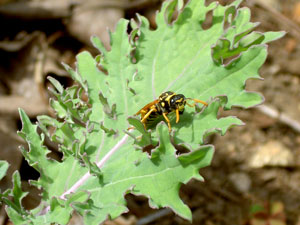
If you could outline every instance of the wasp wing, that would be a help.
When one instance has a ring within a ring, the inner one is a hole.
[[[146,105],[136,113],[134,114],[137,115],[141,114],[142,111],[148,111],[150,107],[158,103],[160,101],[157,99],[151,102]]]

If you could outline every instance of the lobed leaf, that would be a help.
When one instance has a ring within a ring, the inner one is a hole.
[[[231,116],[223,118],[218,117],[219,108],[229,109],[233,106],[250,107],[262,102],[262,95],[245,90],[245,82],[250,78],[259,78],[258,70],[266,59],[267,51],[267,43],[281,37],[284,32],[275,32],[259,33],[254,30],[258,24],[250,22],[250,11],[246,8],[237,8],[242,0],[238,0],[227,6],[222,6],[215,2],[206,5],[204,0],[191,0],[183,7],[183,0],[170,0],[164,2],[161,11],[156,14],[157,30],[150,29],[148,20],[142,16],[138,16],[138,22],[130,21],[132,32],[128,35],[129,21],[121,19],[111,37],[111,50],[107,51],[99,39],[93,36],[92,41],[101,54],[95,58],[88,52],[78,53],[75,71],[65,64],[66,69],[78,85],[65,89],[53,78],[49,79],[55,89],[51,90],[57,99],[51,101],[51,105],[59,119],[39,115],[37,125],[32,124],[24,111],[20,110],[23,128],[19,133],[29,145],[29,152],[22,147],[22,152],[28,163],[40,173],[40,178],[31,184],[43,189],[41,205],[30,212],[22,208],[21,201],[25,194],[20,190],[19,178],[15,174],[15,185],[12,190],[2,194],[3,201],[8,205],[7,212],[15,224],[26,224],[66,224],[74,211],[82,215],[85,224],[98,224],[109,218],[114,218],[127,211],[124,195],[129,193],[147,196],[152,207],[170,207],[177,214],[189,220],[193,219],[191,211],[181,200],[178,193],[181,185],[193,178],[203,180],[199,173],[199,169],[209,165],[214,152],[213,145],[203,145],[205,137],[213,133],[225,133],[231,126],[243,124],[239,119]],[[201,112],[187,106],[178,124],[174,124],[174,114],[170,115],[173,131],[169,135],[168,128],[164,122],[159,123],[151,130],[146,130],[140,120],[134,114],[165,91],[172,91],[183,94],[188,98],[195,98],[210,102]],[[61,163],[47,157],[49,150],[43,145],[45,134],[53,141],[59,144],[59,150],[64,154]],[[212,23],[208,29],[204,27],[206,16],[211,10],[213,14]],[[181,145],[188,149],[188,153],[181,153],[175,148]],[[9,194],[14,197],[13,202],[6,198]],[[88,101],[82,100],[84,95],[88,95]],[[38,125],[44,133],[37,133]],[[177,11],[179,16],[173,20]],[[150,154],[143,151],[151,149]]]
[[[200,113],[187,113],[181,117],[183,121],[175,126],[178,127],[178,131],[176,132],[175,141],[178,144],[186,143],[203,144],[204,138],[213,133],[219,132],[223,136],[227,130],[231,127],[235,125],[243,125],[243,123],[240,119],[231,116],[218,119],[218,112],[222,105],[226,105],[227,99],[224,97],[220,97],[215,99],[210,103],[208,107],[203,109]]]

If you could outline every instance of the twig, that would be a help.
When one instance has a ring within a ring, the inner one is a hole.
[[[282,123],[290,127],[296,131],[300,133],[300,123],[297,121],[291,118],[285,114],[280,112],[265,105],[261,105],[256,107],[256,109],[257,109],[261,112],[270,117],[276,119]]]
[[[47,0],[43,1],[19,1],[5,4],[0,6],[0,14],[13,17],[16,17],[24,19],[52,19],[65,18],[71,16],[72,12],[72,8],[79,8],[79,11],[88,10],[93,10],[101,8],[120,8],[125,10],[133,8],[140,8],[145,7],[150,4],[158,2],[160,0],[137,0],[133,1],[115,0],[96,0],[82,1],[76,0],[72,1],[52,0]]]
[[[0,41],[0,49],[1,49],[8,52],[16,52],[20,50],[26,46],[32,41],[39,37],[40,33],[39,31],[34,31],[34,32],[28,35],[24,35],[19,41],[19,39],[11,41],[12,40],[4,40]]]
[[[91,0],[87,1],[83,4],[80,5],[80,11],[91,10],[93,10],[101,8],[120,8],[126,10],[134,8],[141,8],[159,1],[160,0],[139,0],[131,1],[125,0],[127,1],[121,0],[100,0],[102,1],[96,0]]]
[[[284,29],[288,28],[287,29],[291,35],[292,35],[297,39],[299,40],[300,38],[300,26],[292,20],[282,14],[275,9],[266,4],[261,1],[253,0],[255,5],[260,8],[269,12],[273,19],[286,28]]]
[[[38,100],[27,98],[20,96],[15,95],[12,95],[8,96],[1,96],[0,99],[0,115],[11,115],[14,117],[19,117],[18,108],[22,108],[25,110],[29,117],[33,117],[38,115],[40,114],[44,114],[48,113],[48,109],[47,105],[43,104],[43,102]]]
[[[156,212],[149,215],[138,220],[136,224],[137,225],[145,225],[155,221],[156,220],[168,215],[172,214],[172,210],[168,208],[163,208],[165,209],[161,209]]]
[[[44,1],[16,1],[5,4],[0,5],[0,14],[7,16],[15,17],[23,19],[52,19],[63,18],[67,17],[71,15],[71,5],[69,1],[53,0]]]

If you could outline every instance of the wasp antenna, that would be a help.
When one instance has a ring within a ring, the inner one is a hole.
[[[186,99],[191,100],[193,100],[195,103],[194,104],[190,104],[186,103],[191,107],[193,107],[197,104],[196,103],[200,103],[206,106],[209,106],[207,105],[209,104],[204,101],[198,99],[188,98]]]
[[[194,101],[198,103],[202,103],[203,105],[208,106],[208,105],[209,104],[204,101],[196,99],[193,99]]]

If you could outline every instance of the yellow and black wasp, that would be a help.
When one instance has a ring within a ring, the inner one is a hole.
[[[187,98],[182,94],[177,94],[173,92],[169,91],[168,91],[161,94],[158,99],[155,100],[146,105],[134,115],[141,115],[141,121],[146,129],[149,124],[158,117],[162,115],[167,123],[168,124],[169,132],[171,132],[171,126],[170,121],[167,115],[172,112],[176,112],[176,123],[180,122],[179,121],[180,114],[183,114],[185,107],[186,104],[191,107],[195,107],[196,103],[201,103],[206,106],[208,105],[207,103],[201,100],[189,98]],[[187,100],[192,100],[195,102],[192,104],[188,103]]]

